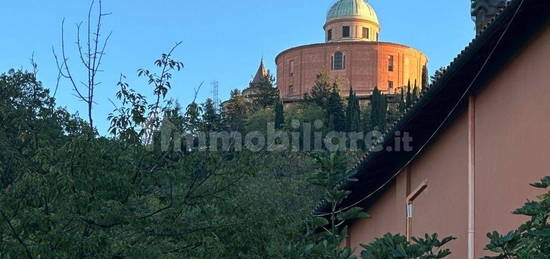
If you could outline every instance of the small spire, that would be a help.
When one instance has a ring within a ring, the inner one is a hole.
[[[256,74],[252,82],[251,81],[251,86],[255,86],[261,84],[265,78],[268,74],[268,73],[264,65],[263,58],[262,56],[261,60],[260,65]]]

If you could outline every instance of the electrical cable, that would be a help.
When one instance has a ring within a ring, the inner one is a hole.
[[[313,215],[317,217],[322,217],[337,214],[343,212],[356,206],[372,196],[387,186],[392,181],[407,167],[411,164],[431,141],[439,132],[447,122],[451,118],[453,114],[467,95],[470,90],[481,74],[492,57],[494,53],[500,44],[502,40],[507,33],[509,29],[516,17],[522,7],[525,0],[521,0],[511,19],[500,36],[498,40],[479,70],[460,98],[447,115],[431,136],[427,140],[409,160],[400,169],[378,188],[366,196],[350,205],[338,210],[338,211],[333,212]]]

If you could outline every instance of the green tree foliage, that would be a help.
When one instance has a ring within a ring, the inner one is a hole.
[[[306,105],[314,105],[324,110],[325,110],[325,115],[328,119],[328,125],[331,130],[340,131],[346,130],[346,116],[342,99],[339,92],[338,85],[335,81],[331,83],[327,72],[323,71],[318,75],[311,92],[304,95],[304,98]]]
[[[423,89],[429,87],[430,81],[428,69],[427,65],[424,65],[422,69],[422,82],[421,86]]]
[[[412,90],[412,103],[411,105],[417,102],[420,96],[420,89],[417,85],[415,80],[414,88]]]
[[[275,112],[275,128],[278,129],[282,129],[284,125],[285,119],[284,112],[284,108],[282,100],[279,99],[275,104],[275,108],[274,106]]]
[[[398,119],[399,119],[402,113],[399,109],[401,109],[400,108],[399,104],[390,104],[388,105],[387,114],[387,125],[391,125]]]
[[[359,103],[359,101],[355,93],[351,87],[350,89],[347,106],[346,109],[346,131],[349,132],[356,132],[361,130],[362,123],[361,122],[361,109]]]
[[[405,97],[406,106],[408,107],[412,106],[412,105],[414,101],[413,92],[413,88],[412,88],[410,80],[409,79],[407,86],[406,91],[406,99]]]
[[[333,130],[338,131],[344,131],[346,124],[346,119],[342,102],[337,85],[335,83],[331,91],[326,109],[329,123],[329,127]]]
[[[314,104],[306,103],[302,103],[304,104],[288,107],[290,108],[286,111],[285,122],[285,128],[290,129],[288,130],[294,129],[292,123],[294,121],[301,123],[307,123],[312,124],[316,121],[321,121],[325,129],[328,124],[326,113],[324,108],[318,106]]]
[[[372,129],[381,130],[385,130],[386,126],[387,111],[388,109],[386,97],[384,94],[379,91],[377,87],[376,87],[373,92],[371,99],[371,108],[372,106],[371,115],[371,125]]]
[[[229,100],[224,104],[224,109],[222,113],[222,117],[225,124],[232,130],[240,131],[244,131],[245,122],[248,115],[251,111],[250,106],[246,99],[242,94],[240,90],[236,89],[231,91],[231,96]]]
[[[256,86],[254,95],[253,100],[254,98],[254,105],[259,109],[261,109],[273,106],[277,102],[279,98],[279,92],[274,83],[276,79],[269,73],[263,77],[260,84]]]
[[[298,153],[263,153],[252,154],[256,168],[255,173],[244,178],[240,181],[234,190],[222,193],[224,201],[219,203],[219,209],[216,213],[221,221],[235,222],[239,224],[232,225],[220,231],[200,234],[201,239],[208,241],[196,249],[200,249],[202,253],[195,253],[196,258],[285,258],[289,244],[303,240],[303,221],[311,212],[320,197],[320,189],[308,183],[307,176],[310,171],[317,167],[314,160],[307,155]]]
[[[219,130],[222,128],[222,123],[221,116],[218,111],[212,99],[208,98],[204,104],[202,104],[202,108],[201,110],[203,111],[202,118],[203,124],[202,128],[207,132]]]
[[[265,109],[259,110],[250,114],[246,122],[245,132],[249,132],[258,131],[263,133],[266,134],[267,130],[268,123],[273,123],[275,116],[273,109],[269,108]]]
[[[354,180],[346,169],[349,155],[342,153],[328,153],[317,156],[316,160],[319,165],[318,169],[311,175],[310,181],[315,185],[321,188],[325,194],[325,205],[329,208],[327,214],[312,217],[306,221],[306,240],[297,243],[289,248],[289,258],[316,258],[348,259],[356,258],[353,254],[354,250],[340,246],[345,238],[347,234],[347,227],[343,227],[346,223],[355,219],[366,218],[369,216],[361,209],[356,207],[341,209],[340,206],[344,199],[349,196],[350,192],[340,188],[341,184]]]
[[[196,136],[203,131],[230,130],[247,131],[264,130],[269,122],[275,121],[278,128],[300,131],[293,121],[312,124],[319,119],[325,126],[313,130],[355,130],[361,127],[357,96],[351,90],[346,113],[336,85],[331,83],[326,73],[320,74],[313,91],[306,98],[309,102],[284,112],[282,104],[275,96],[272,80],[265,85],[265,95],[252,104],[236,89],[220,114],[210,98],[201,104],[195,101],[184,107],[165,98],[172,87],[171,80],[184,65],[172,57],[173,49],[154,62],[154,69],[140,69],[137,77],[143,77],[152,94],[141,94],[127,83],[123,75],[119,81],[115,109],[108,117],[110,122],[109,137],[101,136],[86,121],[57,107],[54,100],[32,72],[14,71],[0,76],[0,258],[320,258],[355,258],[351,249],[339,247],[347,233],[346,222],[367,216],[360,208],[342,208],[341,203],[350,193],[340,188],[341,184],[354,180],[348,170],[355,153],[290,152],[203,152],[188,146],[179,135],[188,134]],[[385,129],[388,106],[385,96],[376,88],[372,102],[363,113],[363,122],[377,129]],[[413,254],[419,251],[432,252],[424,248],[440,248],[447,242],[437,240],[437,236],[428,236],[404,247]],[[328,214],[311,216],[311,212],[321,198],[325,198]]]
[[[362,126],[364,130],[368,131],[373,129],[372,122],[371,117],[372,119],[372,103],[369,103],[369,104],[363,107],[362,108],[361,114],[362,120]]]
[[[444,67],[443,67],[439,68],[439,69],[435,71],[434,75],[431,76],[431,83],[435,82],[436,81],[442,77],[446,70],[446,68]]]
[[[189,155],[161,149],[157,140],[152,146],[144,145],[143,138],[156,129],[143,125],[153,119],[144,114],[151,114],[149,108],[157,108],[141,101],[124,103],[112,115],[112,132],[118,134],[112,139],[99,136],[85,122],[61,109],[57,109],[53,99],[31,73],[19,72],[0,76],[0,167],[2,183],[0,187],[0,258],[30,257],[69,258],[95,257],[112,258],[130,257],[163,258],[202,256],[199,247],[208,247],[219,241],[206,238],[210,235],[222,236],[230,227],[246,224],[241,219],[228,217],[222,212],[236,209],[237,203],[230,206],[218,197],[229,197],[229,190],[235,190],[236,184],[252,174],[255,163],[245,154],[227,158],[215,153],[196,153]],[[136,96],[120,93],[121,98]],[[131,138],[121,136],[138,136]]]
[[[198,104],[196,102],[192,102],[187,106],[185,114],[183,118],[182,119],[186,122],[183,126],[184,129],[192,133],[194,133],[199,130],[201,129],[201,119],[202,107]]]
[[[306,93],[304,96],[304,101],[315,104],[323,108],[328,106],[329,100],[333,87],[330,81],[329,76],[327,71],[324,71],[318,74],[315,82],[310,93]]]
[[[400,113],[404,113],[407,107],[406,100],[406,96],[404,88],[401,88],[401,90],[399,98],[398,109]]]
[[[444,258],[451,254],[450,250],[443,247],[448,243],[455,239],[454,237],[447,237],[441,240],[440,241],[437,234],[429,235],[426,234],[424,238],[412,238],[412,242],[407,241],[407,238],[401,235],[386,234],[383,237],[375,239],[372,243],[365,245],[361,245],[364,249],[361,254],[361,258],[364,259],[407,258],[416,258],[431,259]]]
[[[98,135],[81,119],[55,107],[55,101],[30,72],[14,72],[0,77],[0,258],[83,258],[263,258],[280,255],[292,240],[299,240],[302,234],[299,227],[303,218],[312,211],[320,192],[307,181],[306,173],[317,167],[307,155],[292,153],[284,154],[248,153],[180,152],[162,147],[164,137],[152,121],[160,118],[151,116],[154,108],[164,112],[162,127],[169,124],[180,132],[195,132],[214,121],[208,103],[201,108],[194,105],[185,111],[160,97],[157,105],[157,94],[151,100],[133,90],[124,82],[119,83],[119,105],[110,116],[112,137],[108,138]],[[176,147],[175,135],[168,135],[169,146]],[[155,141],[148,141],[150,135]]]
[[[296,145],[299,149],[306,153],[315,149],[315,141],[304,141],[306,137],[312,140],[314,139],[314,132],[320,132],[324,133],[328,132],[328,123],[326,113],[324,109],[312,103],[302,103],[302,104],[289,107],[285,112],[285,120],[284,129],[290,132],[297,132],[299,135],[299,144]],[[309,125],[310,129],[309,131],[304,129],[305,125]]]
[[[546,192],[540,196],[538,201],[529,201],[522,207],[513,212],[514,214],[526,216],[531,218],[517,229],[512,231],[507,234],[503,235],[497,232],[492,232],[487,235],[491,242],[486,246],[486,250],[496,253],[497,255],[484,257],[488,259],[491,258],[499,259],[510,258],[547,258],[550,253],[550,185],[550,176],[546,176],[539,182],[531,185]]]

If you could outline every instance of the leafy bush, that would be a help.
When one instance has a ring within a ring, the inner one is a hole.
[[[491,242],[486,246],[486,250],[496,253],[498,255],[483,257],[487,259],[492,258],[498,259],[505,258],[547,258],[550,253],[550,224],[549,220],[550,214],[550,190],[548,190],[550,186],[550,175],[542,179],[539,183],[531,184],[533,187],[546,190],[546,193],[540,196],[538,201],[529,201],[522,207],[513,212],[514,214],[527,216],[531,218],[517,229],[512,231],[505,235],[503,235],[495,231],[487,235]]]
[[[382,238],[378,238],[372,243],[361,246],[365,249],[361,254],[361,258],[364,259],[407,258],[414,258],[429,259],[444,258],[451,254],[450,250],[443,247],[449,242],[455,239],[454,237],[447,237],[439,241],[437,234],[430,235],[426,234],[424,238],[412,238],[412,243],[407,241],[407,238],[401,235],[386,234]]]
[[[102,137],[80,118],[56,107],[55,101],[32,73],[14,71],[0,76],[0,258],[259,258],[280,257],[289,244],[302,237],[301,222],[313,209],[318,197],[314,188],[306,180],[306,172],[314,171],[315,165],[307,155],[292,153],[251,153],[179,152],[160,148],[161,141],[144,142],[144,136],[152,132],[142,124],[151,120],[150,111],[157,109],[156,101],[151,108],[145,96],[136,93],[126,84],[119,84],[121,104],[111,116],[112,137]],[[198,116],[196,124],[162,101],[158,110],[166,111],[166,117],[180,130],[195,132],[203,124],[202,116]]]

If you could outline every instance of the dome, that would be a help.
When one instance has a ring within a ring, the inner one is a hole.
[[[333,20],[344,18],[359,18],[370,21],[378,25],[378,19],[376,13],[372,7],[367,3],[363,0],[338,0],[330,9],[327,15],[327,23]]]

